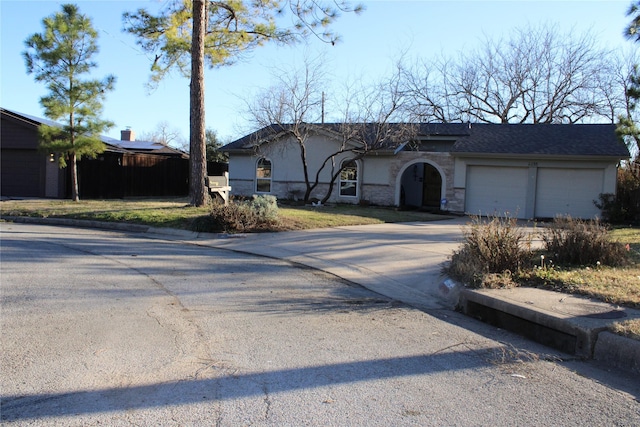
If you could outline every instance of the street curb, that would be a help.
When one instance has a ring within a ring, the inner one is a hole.
[[[594,355],[594,359],[601,362],[604,362],[608,365],[621,369],[627,370],[640,375],[640,341],[615,334],[607,331],[599,332],[595,346]]]
[[[486,294],[481,291],[469,289],[462,289],[460,296],[459,305],[464,313],[505,329],[511,330],[541,343],[584,358],[591,358],[598,333],[605,329],[604,325],[599,330],[581,326],[564,317],[559,316],[536,307]],[[486,310],[491,308],[492,312]]]
[[[83,220],[63,218],[52,218],[13,216],[3,216],[0,216],[2,220],[18,223],[37,224],[52,225],[71,226],[85,228],[92,228],[106,230],[110,230],[134,232],[145,233],[149,231],[151,227],[145,225],[121,223],[119,222],[111,222],[88,220]]]
[[[585,359],[591,359],[615,368],[634,374],[640,374],[640,341],[618,335],[607,331],[608,326],[620,319],[598,319],[562,314],[544,307],[535,300],[524,303],[513,299],[509,294],[517,291],[522,288],[493,290],[478,290],[465,288],[461,290],[458,308],[465,314],[501,328],[517,333],[542,344]],[[613,311],[624,312],[630,318],[638,318],[638,310],[620,308],[609,304]],[[563,295],[558,292],[538,290],[545,293]]]

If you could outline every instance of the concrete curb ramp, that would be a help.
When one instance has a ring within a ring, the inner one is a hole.
[[[608,326],[617,321],[633,319],[640,319],[640,310],[620,307],[590,299],[556,292],[532,288],[515,288],[511,289],[479,290],[463,289],[460,294],[459,307],[466,314],[501,328],[513,331],[543,344],[583,358],[594,359],[622,369],[640,374],[640,341],[618,336],[607,331]]]

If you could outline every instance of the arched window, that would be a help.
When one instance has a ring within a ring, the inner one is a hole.
[[[271,188],[272,166],[271,161],[265,158],[260,158],[257,163],[256,172],[256,192],[261,193],[267,193],[271,192]]]
[[[340,196],[347,197],[357,197],[358,177],[358,166],[357,161],[351,160],[349,161],[345,161],[342,166],[342,170],[340,174]]]

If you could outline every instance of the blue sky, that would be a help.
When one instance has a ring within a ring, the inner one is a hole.
[[[206,126],[215,130],[223,141],[228,142],[252,130],[245,114],[243,101],[260,89],[270,86],[272,67],[300,67],[306,53],[313,56],[323,53],[336,84],[359,76],[369,79],[376,79],[388,73],[393,60],[403,50],[416,57],[431,58],[443,52],[451,53],[476,47],[483,36],[496,37],[507,34],[511,29],[529,24],[554,23],[562,30],[593,31],[605,47],[629,47],[631,42],[625,40],[621,33],[628,20],[625,14],[631,0],[584,1],[533,1],[527,0],[495,1],[476,0],[462,1],[365,1],[366,11],[360,15],[344,14],[333,27],[343,40],[334,47],[312,39],[306,43],[288,47],[270,45],[259,48],[246,59],[232,66],[206,71]],[[26,37],[42,30],[41,19],[59,11],[61,4],[70,2],[78,5],[81,12],[92,18],[94,26],[99,32],[100,53],[96,57],[99,66],[92,77],[100,78],[113,73],[117,78],[116,89],[107,96],[103,117],[116,123],[107,135],[119,139],[120,130],[130,126],[137,134],[153,131],[163,120],[188,140],[189,118],[189,80],[175,73],[164,80],[151,92],[144,86],[148,81],[151,59],[136,46],[134,38],[122,32],[122,13],[144,7],[154,10],[160,5],[158,1],[95,0],[87,1],[60,1],[0,0],[0,106],[31,115],[44,117],[38,100],[46,94],[46,88],[27,74],[21,54]]]

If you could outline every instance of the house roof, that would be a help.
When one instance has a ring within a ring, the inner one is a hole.
[[[223,146],[221,151],[242,151],[251,150],[260,145],[277,139],[285,135],[287,131],[293,128],[293,125],[287,125],[273,124],[264,127],[232,142]],[[337,124],[311,124],[308,126],[313,126],[316,131],[320,132],[322,131],[331,133],[339,130]],[[336,133],[332,136],[338,137],[340,135]]]
[[[101,141],[107,145],[107,151],[125,153],[144,153],[187,156],[184,152],[158,142],[148,141],[125,141],[119,140],[106,136],[100,135]],[[28,125],[37,127],[42,124],[54,127],[62,127],[61,123],[6,109],[0,107],[2,114],[24,122]]]
[[[159,142],[134,140],[135,141],[125,141],[102,137],[103,141],[107,144],[112,145],[131,152],[144,153],[174,155],[187,155],[182,151]]]
[[[548,156],[597,156],[626,158],[630,156],[628,149],[615,133],[616,124],[485,124],[453,123],[423,123],[418,125],[415,139],[444,139],[454,141],[450,152],[455,155],[525,155]],[[287,125],[273,125],[261,129],[224,146],[222,151],[235,152],[249,152],[256,146],[278,138],[286,132]],[[319,129],[338,135],[340,131],[338,123],[312,125]],[[403,141],[399,141],[383,148],[392,151]],[[391,124],[391,126],[401,126],[401,124]]]
[[[467,135],[463,136],[456,140],[451,152],[461,154],[465,153],[474,154],[506,154],[556,156],[608,156],[625,158],[630,156],[628,149],[619,139],[615,132],[616,124],[472,124]]]

